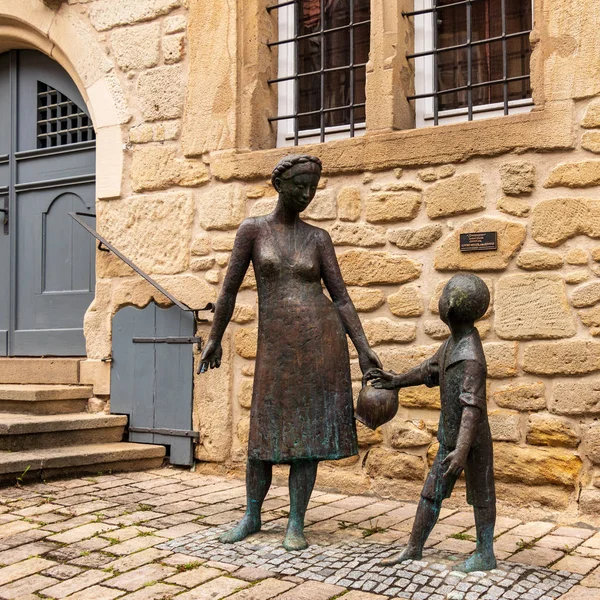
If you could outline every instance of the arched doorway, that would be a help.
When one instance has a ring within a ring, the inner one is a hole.
[[[72,211],[95,213],[95,134],[87,107],[77,88],[65,70],[57,62],[34,50],[14,50],[0,55],[0,354],[0,356],[85,356],[83,317],[94,296],[95,271],[94,267],[95,249],[92,240],[67,214]]]

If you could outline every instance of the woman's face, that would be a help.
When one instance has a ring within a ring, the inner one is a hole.
[[[320,177],[320,170],[317,166],[310,163],[304,163],[295,166],[283,175],[286,176],[275,180],[276,188],[280,194],[286,208],[299,213],[305,210],[313,199],[315,195]]]

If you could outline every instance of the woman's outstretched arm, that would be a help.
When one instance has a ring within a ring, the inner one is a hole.
[[[360,320],[350,297],[342,277],[332,241],[328,233],[322,229],[320,248],[321,266],[321,275],[324,283],[339,314],[346,331],[356,348],[359,355],[359,363],[363,373],[373,368],[381,368],[381,363],[375,352],[370,348]]]
[[[216,368],[220,366],[222,353],[221,344],[222,337],[234,311],[237,294],[246,273],[252,257],[252,252],[257,226],[254,219],[248,219],[239,226],[224,282],[216,304],[214,317],[210,335],[202,355],[198,371],[200,373],[205,371],[209,368]]]

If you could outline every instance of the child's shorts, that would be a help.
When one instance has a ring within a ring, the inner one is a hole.
[[[483,508],[495,505],[496,500],[493,467],[493,454],[491,442],[488,446],[485,442],[477,447],[470,449],[464,469],[466,482],[467,500],[470,505]],[[442,477],[450,465],[441,463],[452,450],[440,445],[439,449],[423,488],[421,496],[439,504],[446,498],[450,497],[456,482],[459,476],[450,474],[446,478]]]

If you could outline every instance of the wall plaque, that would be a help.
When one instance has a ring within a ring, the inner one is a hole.
[[[473,233],[466,233],[460,234],[460,252],[470,252],[493,251],[497,250],[497,232],[475,232]]]

